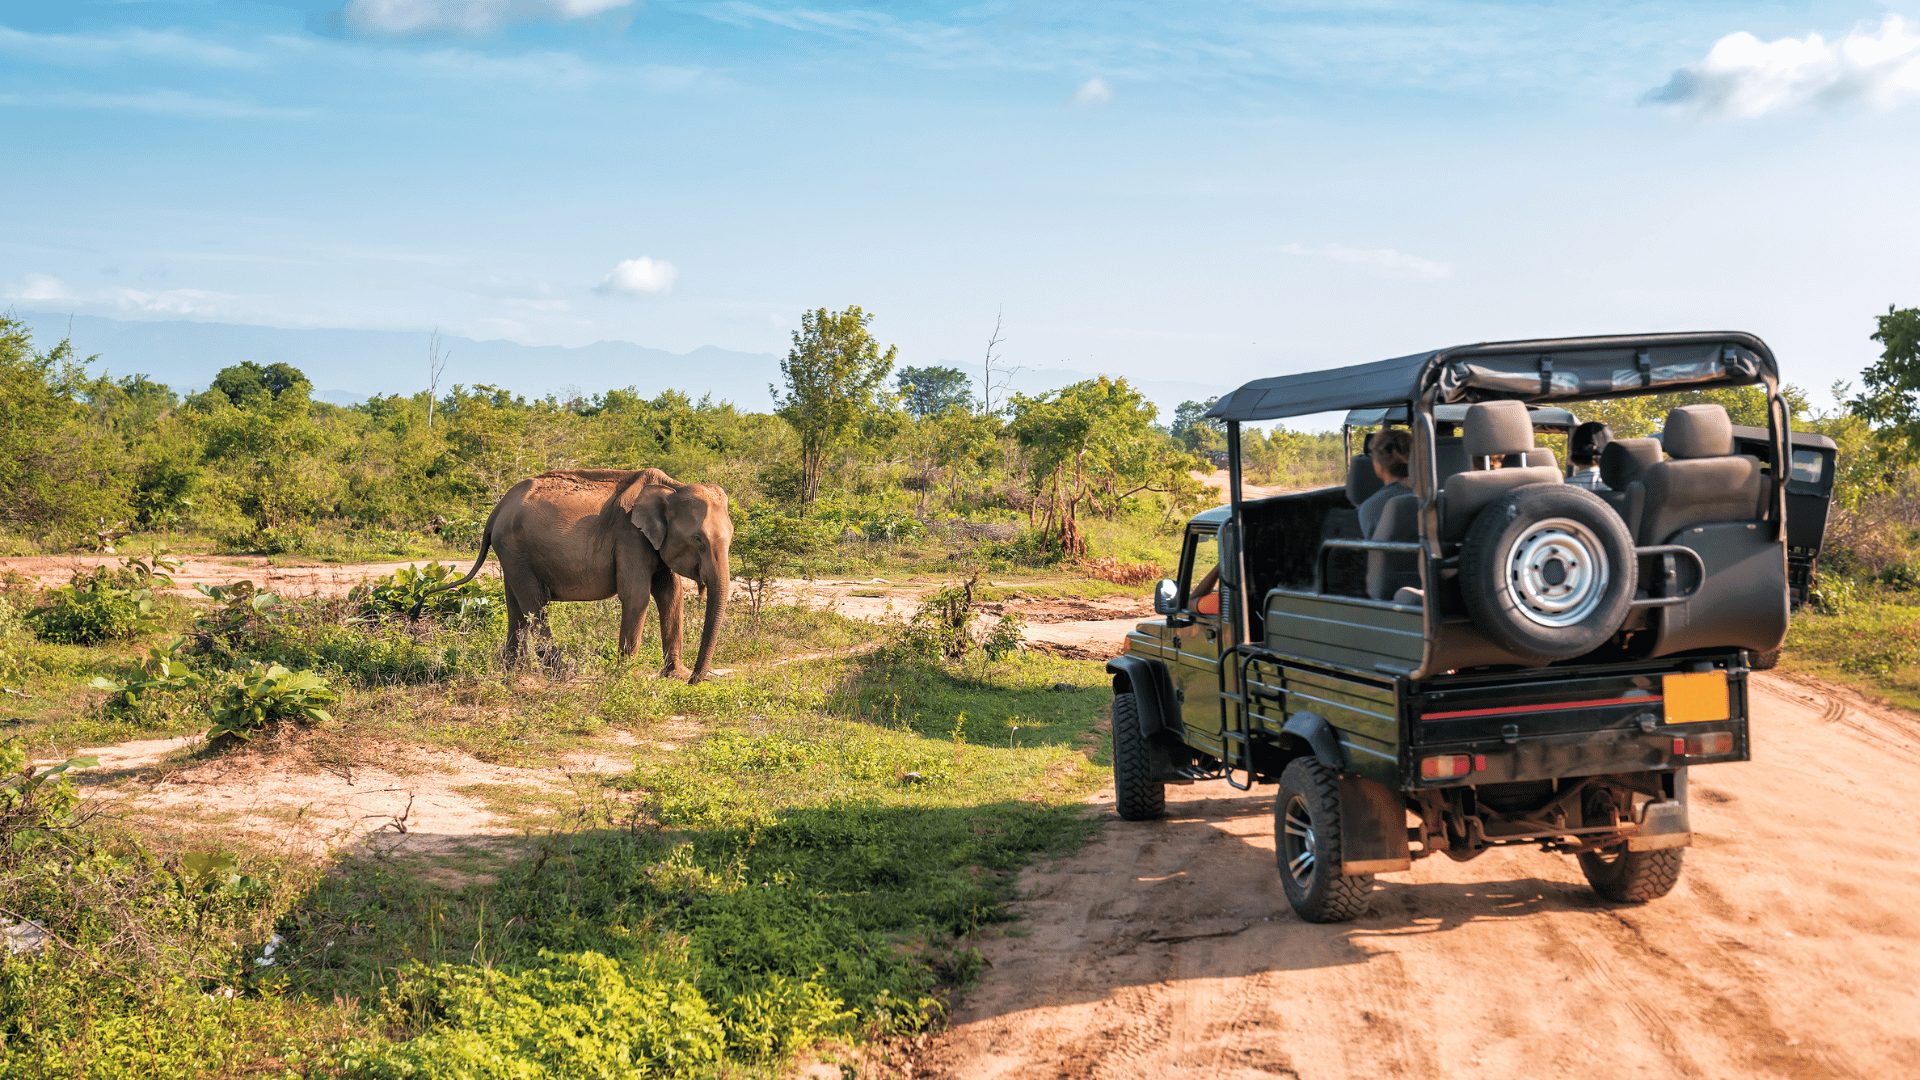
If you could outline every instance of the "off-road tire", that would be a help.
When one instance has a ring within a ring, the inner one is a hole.
[[[1122,819],[1130,821],[1152,820],[1165,814],[1165,784],[1160,778],[1159,759],[1165,755],[1157,751],[1141,730],[1135,696],[1130,692],[1117,692],[1113,700],[1111,721],[1116,810]]]
[[[1783,651],[1777,647],[1770,650],[1760,651],[1751,653],[1750,666],[1751,670],[1758,671],[1774,670],[1778,665]]]
[[[1638,852],[1627,850],[1623,842],[1619,847],[1597,852],[1584,852],[1578,855],[1580,866],[1590,885],[1602,898],[1615,903],[1640,904],[1663,897],[1677,885],[1682,870],[1684,848],[1675,848]]]
[[[1571,485],[1540,483],[1514,489],[1483,508],[1471,524],[1460,549],[1459,586],[1475,627],[1500,646],[1525,662],[1540,664],[1582,656],[1608,642],[1628,615],[1637,584],[1635,546],[1618,514],[1595,494]],[[1563,612],[1548,610],[1547,604],[1568,602],[1550,592],[1561,587],[1575,588],[1574,597],[1591,597]],[[1520,569],[1532,563],[1522,556],[1528,551],[1548,553],[1540,559],[1545,571]],[[1564,583],[1586,580],[1576,574],[1596,575],[1584,591]],[[1554,619],[1578,619],[1561,625],[1548,625]],[[1578,559],[1564,558],[1565,552],[1578,552]]]
[[[1314,758],[1303,757],[1290,762],[1282,772],[1275,807],[1276,862],[1283,889],[1292,908],[1304,920],[1317,923],[1348,922],[1366,912],[1373,883],[1373,875],[1342,876],[1342,824],[1338,774]],[[1290,807],[1297,816],[1302,810],[1311,827],[1308,838],[1288,835]],[[1298,878],[1288,864],[1299,856],[1303,840],[1312,857],[1305,874]]]

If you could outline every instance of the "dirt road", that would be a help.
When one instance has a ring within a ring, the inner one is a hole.
[[[1167,821],[1111,824],[1078,856],[1024,875],[1019,921],[1006,936],[981,943],[990,966],[915,1073],[931,1077],[1589,1076],[1920,1076],[1920,864],[1907,840],[1920,779],[1920,719],[1881,710],[1816,682],[1772,675],[1756,679],[1753,762],[1697,770],[1693,785],[1697,839],[1678,890],[1642,908],[1606,908],[1589,894],[1572,859],[1528,851],[1495,852],[1470,863],[1425,859],[1410,873],[1380,877],[1371,915],[1344,927],[1305,925],[1288,911],[1273,866],[1270,788],[1244,795],[1216,783],[1176,789]]]

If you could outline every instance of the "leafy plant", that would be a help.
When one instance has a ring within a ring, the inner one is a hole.
[[[57,644],[88,645],[131,637],[150,625],[154,605],[153,590],[145,585],[128,587],[125,576],[100,566],[91,571],[76,571],[68,584],[48,592],[45,603],[29,612],[25,619],[41,640]]]
[[[442,621],[457,617],[467,619],[491,616],[501,606],[494,598],[482,594],[479,582],[471,582],[452,588],[445,587],[462,575],[458,569],[435,561],[425,566],[412,565],[401,568],[387,577],[355,587],[348,598],[357,605],[359,619],[376,620],[411,616],[418,605],[423,616]]]
[[[214,606],[202,612],[195,620],[188,638],[190,650],[197,653],[230,656],[256,649],[275,638],[286,611],[286,602],[276,594],[258,589],[250,580],[241,580],[227,586],[196,585],[196,591],[214,602]]]
[[[966,654],[975,644],[971,631],[973,612],[973,593],[979,577],[975,574],[964,581],[935,591],[924,599],[910,620],[899,644],[908,655],[956,659]]]
[[[247,740],[261,731],[289,723],[305,725],[332,720],[326,707],[339,699],[324,677],[315,672],[290,670],[278,664],[265,664],[255,661],[246,671],[232,673],[217,687],[208,739],[215,745]]]
[[[35,766],[28,763],[24,746],[17,740],[0,741],[0,867],[10,868],[52,834],[72,826],[78,798],[65,774],[70,769],[90,767],[98,763],[94,758],[77,758],[52,766]]]
[[[1024,620],[1016,612],[1005,612],[994,624],[980,642],[981,648],[989,659],[998,661],[1012,655],[1024,646]]]
[[[148,720],[164,718],[169,714],[168,699],[173,695],[205,686],[204,678],[188,666],[182,654],[187,644],[184,638],[176,638],[165,646],[152,646],[135,674],[122,681],[95,676],[88,685],[93,689],[108,692],[101,708],[109,715],[117,718]]]

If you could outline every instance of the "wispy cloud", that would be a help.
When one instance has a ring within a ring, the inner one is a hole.
[[[671,291],[677,279],[678,270],[672,263],[645,256],[620,261],[596,287],[596,291],[606,295],[637,296],[664,294]]]
[[[1386,276],[1431,281],[1447,279],[1453,276],[1454,268],[1450,263],[1425,258],[1390,248],[1362,248],[1332,243],[1313,245],[1289,243],[1280,246],[1281,253],[1292,256],[1324,259],[1340,264],[1364,269]]]
[[[7,299],[21,303],[54,306],[61,309],[95,311],[118,314],[197,318],[227,317],[233,313],[233,297],[228,294],[192,288],[156,289],[117,287],[92,291],[74,290],[55,275],[32,273],[4,288]]]
[[[1077,87],[1071,99],[1073,104],[1081,106],[1102,106],[1111,102],[1113,95],[1111,87],[1104,78],[1096,76],[1088,79]]]
[[[171,30],[128,29],[99,34],[36,33],[0,26],[0,52],[40,62],[73,65],[102,65],[129,59],[141,59],[204,67],[247,68],[259,67],[263,59],[257,54]]]
[[[1646,94],[1647,103],[1671,106],[1713,117],[1752,118],[1801,108],[1830,108],[1857,104],[1886,109],[1920,98],[1920,36],[1898,15],[1888,15],[1873,29],[1859,27],[1832,43],[1817,33],[1764,41],[1743,30],[1720,38],[1701,61],[1679,68],[1664,85]]]
[[[315,116],[316,110],[304,107],[276,106],[226,98],[216,98],[175,90],[151,90],[120,93],[69,91],[52,91],[28,94],[0,94],[0,106],[54,108],[106,111],[126,111],[188,118],[211,119],[295,119]]]
[[[572,21],[630,6],[634,0],[349,0],[341,11],[341,20],[351,32],[373,36],[402,36],[443,33],[478,35],[490,32],[513,22]]]

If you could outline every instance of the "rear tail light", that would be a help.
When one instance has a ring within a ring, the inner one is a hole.
[[[1734,749],[1734,736],[1732,732],[1723,731],[1706,733],[1685,737],[1675,737],[1672,742],[1673,753],[1677,756],[1714,756],[1732,753]]]
[[[1460,754],[1433,755],[1422,759],[1420,763],[1420,774],[1423,780],[1450,779],[1468,775],[1474,770],[1476,762],[1474,755]],[[1479,761],[1484,766],[1484,757],[1480,757]]]

